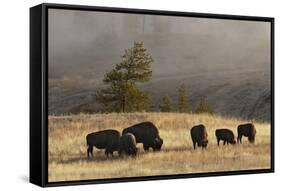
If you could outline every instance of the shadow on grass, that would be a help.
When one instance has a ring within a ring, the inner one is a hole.
[[[70,157],[69,159],[57,160],[57,163],[64,164],[79,163],[83,163],[87,162],[88,163],[95,162],[99,162],[112,161],[119,160],[122,158],[117,155],[108,157],[100,155],[95,155],[97,156],[93,155],[95,156],[88,159],[85,155],[85,157],[83,156]]]
[[[180,152],[193,151],[193,148],[189,147],[174,147],[170,148],[164,148],[160,151],[159,152],[163,151],[166,152]]]
[[[72,155],[67,159],[59,159],[53,158],[52,162],[53,161],[56,161],[56,163],[64,164],[79,163],[83,163],[88,162],[86,163],[96,162],[115,161],[120,160],[131,159],[129,158],[134,159],[134,157],[132,156],[124,156],[126,155],[120,156],[115,152],[113,156],[106,157],[103,153],[99,152],[95,153],[94,152],[94,157],[90,157],[88,160],[87,156],[76,155]],[[141,157],[146,155],[149,154],[155,154],[155,155],[163,153],[176,152],[180,152],[193,151],[193,148],[183,147],[174,147],[172,148],[164,148],[159,151],[155,151],[155,152],[151,150],[147,151],[145,151],[139,148],[139,153],[138,151],[137,157]]]

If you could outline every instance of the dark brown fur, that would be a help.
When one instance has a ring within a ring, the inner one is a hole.
[[[237,127],[237,134],[238,132],[237,142],[240,143],[238,142],[242,143],[242,136],[248,137],[248,141],[251,143],[254,143],[255,142],[256,130],[253,124],[252,123],[248,123],[246,124],[242,124]]]
[[[145,151],[148,151],[151,146],[153,150],[156,151],[161,149],[163,143],[163,139],[160,138],[159,133],[157,128],[153,123],[149,122],[143,122],[141,123],[140,123],[124,129],[122,133],[123,135],[127,133],[131,133],[135,136],[137,144],[138,143],[143,143],[143,147]]]
[[[127,155],[131,155],[136,156],[137,153],[136,140],[134,135],[130,133],[126,133],[128,134],[125,134],[120,137],[119,144],[119,155],[122,155],[124,153]]]
[[[196,144],[197,142],[197,146],[201,146],[203,148],[201,149],[206,148],[207,148],[208,140],[207,138],[208,136],[206,129],[207,128],[203,125],[202,124],[192,127],[191,131],[190,131],[194,149],[196,148]]]
[[[119,146],[119,142],[120,134],[118,131],[109,129],[111,130],[105,130],[88,134],[86,137],[87,147],[88,145],[87,154],[88,158],[89,158],[91,154],[93,158],[93,146],[94,146],[99,149],[105,149],[105,153],[108,157],[109,152],[113,157],[113,152],[116,151],[118,151]]]
[[[215,134],[217,139],[217,143],[219,147],[219,143],[221,139],[223,141],[223,145],[227,144],[225,143],[230,144],[228,143],[232,144],[236,144],[235,137],[234,139],[234,134],[231,130],[227,129],[216,129]]]

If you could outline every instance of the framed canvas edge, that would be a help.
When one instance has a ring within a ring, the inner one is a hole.
[[[42,105],[43,107],[42,98],[43,97],[42,90],[43,90],[42,83],[42,68],[43,64],[42,60],[43,56],[42,51],[42,40],[43,36],[42,25],[44,23],[42,17],[42,5],[38,5],[29,9],[29,20],[30,24],[29,33],[30,37],[29,42],[30,46],[29,63],[29,72],[30,70],[29,79],[29,105],[30,109],[29,118],[30,125],[29,126],[29,182],[35,184],[39,186],[43,186],[43,180],[44,176],[43,174],[44,168],[43,163],[44,143],[42,142],[43,136],[42,130],[43,132]]]
[[[218,176],[238,175],[266,173],[273,173],[275,170],[275,165],[274,154],[275,150],[274,143],[274,130],[275,126],[274,119],[274,46],[274,17],[245,16],[239,15],[212,14],[208,13],[179,12],[175,11],[152,10],[142,9],[121,8],[109,7],[103,7],[79,5],[56,4],[48,3],[44,3],[39,5],[42,9],[42,48],[41,52],[42,56],[42,69],[40,76],[42,79],[42,134],[42,154],[42,184],[38,186],[46,187],[76,185],[94,184],[126,182],[140,181],[159,180],[187,178],[207,177]],[[124,13],[143,14],[157,15],[178,16],[188,17],[205,18],[223,19],[242,20],[253,21],[270,22],[271,27],[271,45],[270,50],[271,62],[270,67],[271,65],[271,167],[268,169],[261,169],[245,170],[229,171],[198,173],[165,175],[134,177],[111,178],[105,179],[97,179],[70,181],[49,182],[48,179],[48,110],[48,8],[58,9],[79,10],[91,11],[112,12]]]
[[[142,9],[132,8],[110,7],[94,6],[84,5],[64,4],[46,3],[42,3],[43,8],[47,9],[51,8],[56,9],[75,10],[86,11],[112,12],[119,13],[145,14],[154,15],[178,16],[186,17],[207,18],[221,19],[240,20],[257,21],[261,21],[270,22],[274,20],[274,17],[252,16],[245,15],[223,14],[208,13],[194,12],[172,11],[168,10],[164,10]]]
[[[233,171],[224,171],[214,172],[200,173],[182,174],[160,175],[152,176],[130,177],[113,178],[107,179],[101,179],[85,180],[65,181],[53,182],[49,182],[45,185],[46,187],[67,186],[85,185],[92,184],[97,184],[118,183],[134,182],[147,181],[155,181],[168,180],[177,179],[198,178],[206,178],[210,177],[229,176],[250,175],[259,174],[270,173],[274,173],[274,169],[270,168],[268,169],[264,169]]]

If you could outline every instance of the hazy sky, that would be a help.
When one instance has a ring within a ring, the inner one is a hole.
[[[232,70],[233,68],[248,69],[255,68],[268,71],[270,64],[270,22],[261,22],[215,19],[146,15],[84,11],[63,10],[49,9],[49,71],[50,77],[89,76],[100,78],[117,63],[121,60],[120,56],[124,53],[124,49],[131,47],[134,41],[143,41],[145,46],[152,55],[155,61],[153,65],[153,72],[155,76],[179,73],[192,73],[198,71],[205,72],[221,70]]]

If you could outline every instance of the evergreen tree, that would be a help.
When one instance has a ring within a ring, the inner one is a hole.
[[[104,111],[115,112],[127,112],[147,110],[149,109],[149,102],[150,102],[148,93],[142,91],[137,87],[137,83],[145,82],[151,79],[152,74],[151,65],[153,62],[151,55],[147,51],[142,42],[134,42],[134,46],[132,48],[126,49],[122,59],[121,63],[115,65],[115,67],[109,72],[105,74],[103,82],[105,83],[106,87],[98,90],[96,94],[96,100],[101,103],[104,107]]]
[[[205,97],[202,97],[200,100],[195,112],[198,113],[206,113],[213,114],[214,112],[213,108],[212,107],[207,101]]]
[[[186,84],[181,84],[181,85],[178,90],[178,112],[187,112],[188,110],[188,100],[187,91],[185,85]]]
[[[162,102],[159,107],[159,108],[161,112],[169,112],[173,111],[173,107],[172,100],[169,96],[165,96],[162,98]]]

